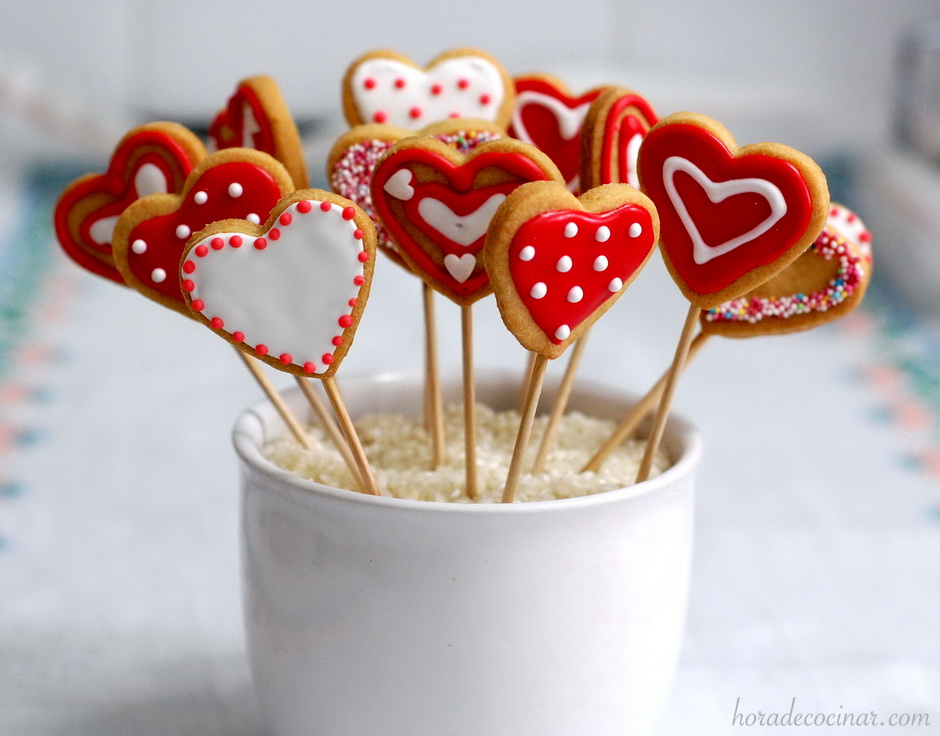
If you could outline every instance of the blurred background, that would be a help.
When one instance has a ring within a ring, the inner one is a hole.
[[[827,174],[833,197],[856,211],[874,233],[875,279],[863,309],[839,324],[788,338],[713,342],[680,387],[675,406],[701,426],[708,446],[700,480],[696,548],[686,644],[662,734],[728,734],[738,696],[746,712],[786,710],[792,698],[814,712],[928,713],[940,725],[940,577],[940,164],[940,8],[935,0],[757,0],[627,2],[608,0],[450,3],[412,0],[405,6],[370,0],[340,4],[101,0],[10,3],[0,27],[0,734],[261,734],[262,728],[250,685],[239,612],[237,472],[227,438],[232,420],[259,392],[220,340],[137,295],[79,270],[56,249],[49,217],[65,183],[86,171],[102,171],[120,135],[135,124],[166,118],[202,131],[245,75],[270,74],[277,80],[302,133],[313,186],[324,186],[325,152],[345,127],[340,111],[340,81],[349,61],[373,48],[393,48],[422,64],[452,46],[476,46],[501,60],[511,74],[539,71],[561,76],[575,93],[606,83],[631,87],[648,98],[660,116],[686,109],[721,120],[741,144],[774,139],[814,156]],[[583,376],[644,392],[668,364],[686,305],[656,257],[618,307],[600,323],[584,359]],[[403,270],[380,269],[366,316],[343,372],[420,369],[420,290]],[[487,300],[476,311],[477,365],[522,372],[526,359]],[[444,373],[459,373],[459,314],[438,299]]]

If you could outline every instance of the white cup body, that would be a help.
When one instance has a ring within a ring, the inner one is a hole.
[[[663,444],[676,463],[661,476],[638,486],[577,499],[519,504],[462,505],[378,498],[304,481],[275,468],[259,454],[260,444],[284,428],[271,406],[263,402],[244,413],[235,426],[234,441],[241,460],[243,503],[242,547],[246,624],[253,677],[270,734],[283,736],[619,736],[649,733],[665,702],[678,655],[686,609],[692,534],[693,483],[700,453],[700,437],[686,421],[671,418]],[[350,411],[420,411],[424,387],[417,377],[381,376],[344,380],[342,388]],[[631,400],[613,389],[581,383],[570,407],[598,416],[620,418]],[[479,376],[476,398],[495,408],[518,407],[518,375]],[[542,400],[550,407],[552,391],[548,386]],[[447,387],[456,399],[460,386]],[[292,406],[302,412],[296,394]]]

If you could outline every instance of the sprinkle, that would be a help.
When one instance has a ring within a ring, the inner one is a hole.
[[[255,213],[249,213],[245,219],[250,222],[257,225],[261,224],[261,219],[259,215]]]
[[[298,202],[296,208],[299,213],[304,214],[309,213],[312,209],[312,203],[308,200],[302,200]]]
[[[346,328],[350,327],[353,323],[353,318],[349,315],[343,315],[338,319],[338,323],[340,327]]]
[[[166,273],[164,269],[160,268],[157,268],[152,270],[151,276],[152,280],[156,283],[162,283],[166,278]]]
[[[204,308],[204,303],[201,299],[197,299],[192,301],[191,306],[193,310],[201,312]]]
[[[142,254],[146,252],[147,248],[147,243],[142,239],[135,239],[131,246],[132,251],[136,254]]]
[[[304,372],[308,374],[312,374],[316,372],[316,365],[311,362],[306,362],[303,366]]]
[[[196,269],[196,264],[192,261],[188,260],[184,262],[182,268],[183,272],[187,274],[192,274]]]
[[[182,240],[188,239],[191,233],[190,228],[184,224],[182,224],[177,227],[175,231],[176,237]]]
[[[216,329],[220,329],[224,327],[224,321],[218,317],[213,317],[210,322],[211,326]]]
[[[243,187],[240,183],[234,182],[229,185],[227,192],[233,198],[237,198],[241,196],[245,192]]]
[[[255,351],[260,355],[263,356],[267,355],[268,351],[268,347],[263,344],[259,344],[255,347]]]
[[[225,244],[224,240],[220,237],[215,237],[210,241],[210,245],[213,250],[221,250]]]
[[[289,365],[293,360],[291,354],[284,353],[279,356],[279,362],[284,365]]]
[[[238,235],[234,235],[230,237],[229,242],[230,246],[234,248],[239,248],[243,243],[243,238]]]
[[[264,250],[267,245],[266,239],[262,238],[256,238],[254,242],[254,247],[258,250]]]
[[[232,338],[237,342],[242,342],[245,338],[244,333],[240,331],[236,331],[236,332],[232,334]]]
[[[205,204],[208,200],[208,196],[207,192],[203,191],[197,191],[194,196],[194,202],[200,205]]]
[[[292,221],[292,216],[289,212],[285,212],[280,215],[278,222],[285,227],[290,225]]]

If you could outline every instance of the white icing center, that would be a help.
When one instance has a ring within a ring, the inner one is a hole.
[[[693,244],[693,259],[697,265],[702,265],[756,239],[771,229],[787,212],[786,200],[778,187],[769,181],[758,178],[733,179],[721,182],[714,182],[694,164],[683,157],[671,156],[663,164],[664,185],[669,197]],[[687,173],[703,188],[711,203],[718,203],[732,196],[753,193],[762,196],[770,206],[771,212],[763,221],[745,233],[719,244],[710,245],[705,243],[675,185],[675,174],[681,171]]]
[[[426,223],[450,240],[464,247],[470,246],[484,236],[492,218],[499,206],[507,196],[503,194],[494,194],[473,212],[463,216],[457,216],[444,202],[426,196],[418,204],[418,212]]]
[[[156,165],[152,163],[145,163],[138,170],[135,176],[134,181],[135,190],[138,198],[154,194],[170,192],[170,186],[162,170]]]
[[[351,89],[355,104],[364,122],[382,122],[415,130],[434,122],[454,116],[495,121],[505,99],[504,80],[497,67],[485,58],[474,56],[446,58],[426,71],[392,59],[375,58],[366,60],[359,64],[352,76]],[[365,84],[368,79],[371,84],[371,89]],[[384,116],[380,121],[377,116]]]
[[[250,104],[244,103],[243,108],[242,141],[241,147],[254,149],[256,144],[254,138],[255,134],[260,133],[261,129],[254,115],[254,113]]]
[[[352,311],[349,301],[359,296],[360,288],[353,280],[364,272],[359,257],[363,245],[353,234],[357,227],[355,221],[342,219],[343,207],[333,204],[328,212],[322,212],[319,201],[309,200],[313,206],[311,212],[299,213],[296,203],[284,210],[293,217],[290,226],[277,225],[282,235],[261,251],[253,246],[257,238],[239,233],[218,233],[200,242],[210,249],[205,257],[199,258],[192,249],[187,257],[198,266],[194,273],[182,277],[193,281],[195,288],[191,296],[204,302],[203,315],[210,319],[218,317],[224,321],[226,333],[243,332],[248,346],[266,345],[271,356],[290,354],[295,364],[314,363],[319,374],[328,368],[321,357],[336,350],[331,340],[345,331],[337,320]],[[211,249],[210,242],[217,236],[227,243],[221,250]],[[231,235],[237,235],[244,241],[240,247],[230,247]]]
[[[640,146],[642,144],[644,136],[637,132],[630,140],[627,145],[626,158],[627,167],[626,178],[626,182],[636,188],[640,188],[640,184],[637,171],[637,164]]]
[[[94,242],[100,245],[110,245],[112,238],[114,229],[119,216],[113,216],[111,217],[105,217],[95,221],[91,225],[89,231],[91,237]]]

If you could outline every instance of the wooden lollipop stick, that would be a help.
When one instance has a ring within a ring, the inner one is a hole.
[[[438,365],[434,302],[434,292],[426,283],[422,282],[425,323],[426,367],[426,393],[428,429],[432,439],[432,469],[436,469],[446,462],[445,437],[442,398]]]
[[[699,314],[700,308],[692,304],[689,309],[677,346],[673,362],[669,370],[663,392],[641,463],[635,483],[644,482],[649,476],[655,454],[661,441],[671,404],[678,382],[679,377],[686,362]]]
[[[524,411],[528,388],[531,382],[532,374],[537,355],[535,352],[528,351],[527,365],[523,383],[521,384],[521,388],[519,396],[519,411],[521,415]]]
[[[531,473],[536,474],[544,472],[548,456],[553,446],[558,427],[568,404],[581,358],[586,344],[589,332],[585,332],[577,341],[572,349],[571,355],[556,396],[554,405],[544,432]]]
[[[311,380],[295,375],[296,382],[315,414],[319,423],[345,462],[360,490],[365,488],[360,475],[357,463],[351,452],[347,442],[336,423],[319,396],[314,389]]]
[[[515,443],[502,498],[502,503],[512,503],[521,474],[525,456],[538,403],[548,359],[542,355],[537,355],[533,368],[527,391],[520,424]]]
[[[306,449],[311,449],[311,443],[302,426],[284,402],[282,398],[263,372],[259,362],[237,349],[235,351],[242,359],[256,381],[268,399],[275,408],[297,441]]]
[[[472,316],[471,306],[462,304],[461,309],[462,333],[464,421],[466,478],[466,494],[472,501],[478,497],[476,448],[476,430],[475,389],[473,365],[473,349]]]
[[[322,381],[340,426],[343,430],[359,469],[359,474],[363,482],[365,493],[378,496],[382,495],[378,488],[370,466],[359,438],[334,378],[324,378]]]
[[[669,374],[668,369],[647,393],[637,403],[622,421],[604,444],[579,472],[597,472],[611,453],[625,441],[634,436],[637,429],[649,416],[655,409],[663,393]],[[689,365],[709,337],[708,333],[699,333],[692,342],[683,368]]]

